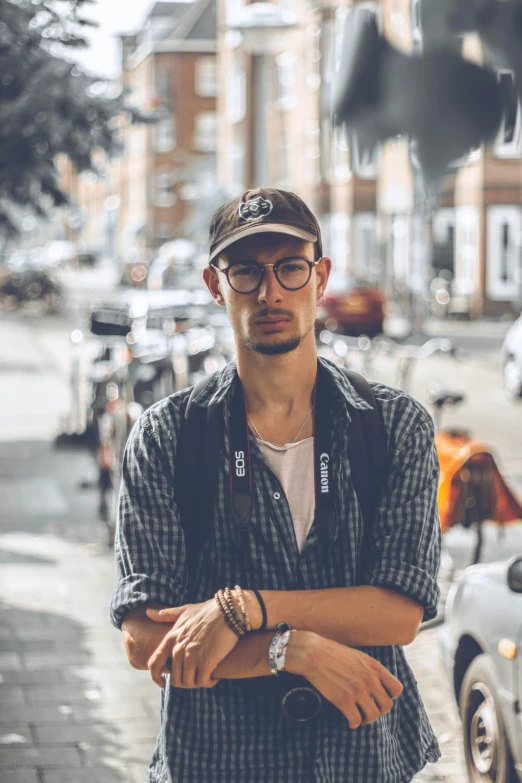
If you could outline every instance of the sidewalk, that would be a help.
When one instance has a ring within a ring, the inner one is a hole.
[[[148,673],[133,670],[127,662],[119,632],[108,624],[108,605],[114,582],[114,556],[103,546],[104,530],[96,528],[93,493],[79,494],[75,483],[88,470],[89,455],[53,451],[48,444],[25,444],[1,444],[0,460],[6,485],[6,465],[15,482],[10,495],[2,495],[2,531],[0,545],[0,781],[8,783],[143,783],[158,728],[160,690],[151,681]],[[30,466],[37,479],[24,476]],[[47,494],[36,496],[35,491],[47,487]],[[23,483],[25,494],[16,490]]]

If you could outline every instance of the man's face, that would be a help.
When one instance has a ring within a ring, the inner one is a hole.
[[[324,293],[331,265],[330,259],[324,258],[313,268],[310,280],[303,288],[296,290],[287,290],[279,283],[271,266],[265,269],[261,285],[258,290],[248,294],[238,293],[231,288],[224,273],[207,267],[204,274],[206,283],[218,304],[225,306],[238,342],[256,353],[267,355],[279,355],[295,350],[314,328],[317,303]],[[267,233],[243,238],[232,245],[216,261],[220,270],[238,261],[254,261],[261,265],[273,264],[282,259],[300,258],[314,262],[315,245],[284,234]]]

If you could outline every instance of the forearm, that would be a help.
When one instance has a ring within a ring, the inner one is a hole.
[[[411,643],[415,637],[423,615],[422,607],[410,599],[392,590],[370,586],[299,591],[260,591],[267,609],[268,627],[273,628],[280,622],[287,622],[294,628],[310,631],[348,646],[372,646],[405,645]],[[259,604],[253,592],[245,591],[248,607],[253,616],[253,628],[261,626],[261,614]]]
[[[135,669],[148,670],[148,660],[158,647],[168,632],[173,627],[173,623],[158,623],[148,618],[145,612],[147,607],[162,608],[159,604],[148,604],[130,612],[125,616],[121,627],[123,643],[130,663]]]
[[[274,635],[274,631],[267,632],[255,632],[241,638],[233,649],[214,671],[212,676],[217,679],[241,679],[255,677],[272,676],[268,662],[268,655],[270,643]],[[295,631],[290,637],[286,658],[286,668],[289,672],[297,674],[301,673],[306,660],[308,650],[313,634],[301,631]]]

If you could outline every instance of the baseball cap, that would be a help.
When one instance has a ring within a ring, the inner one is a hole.
[[[300,197],[289,191],[267,188],[249,189],[238,197],[220,207],[213,216],[210,227],[210,253],[209,262],[213,260],[220,252],[241,238],[256,234],[271,232],[280,233],[296,237],[304,241],[317,243],[319,253],[322,257],[322,244],[320,228],[317,220],[310,209]]]

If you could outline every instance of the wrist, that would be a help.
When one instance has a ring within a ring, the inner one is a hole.
[[[259,602],[254,593],[250,590],[243,590],[244,598],[249,616],[252,631],[256,631],[260,629],[262,625],[262,611]]]
[[[286,652],[285,669],[290,673],[304,676],[309,669],[310,661],[310,652],[317,638],[317,634],[310,631],[296,630],[290,636]]]

